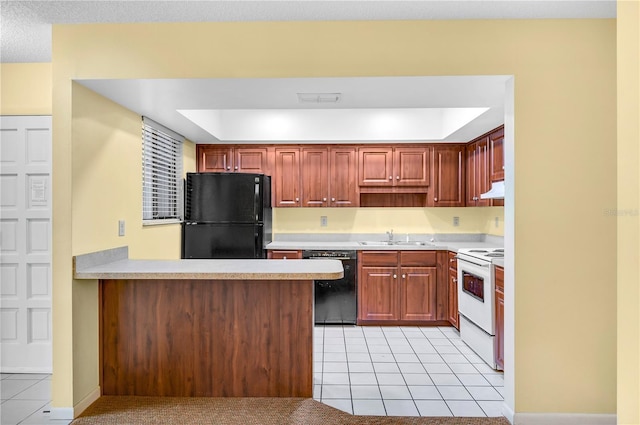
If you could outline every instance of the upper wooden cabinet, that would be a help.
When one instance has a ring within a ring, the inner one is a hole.
[[[248,147],[239,146],[225,146],[197,145],[197,168],[198,172],[235,172],[265,174],[271,175],[271,168],[269,158],[269,147],[247,146]]]
[[[302,156],[301,167],[303,202],[301,206],[316,207],[353,207],[359,204],[356,180],[357,166],[356,149],[352,147],[319,147],[302,148]]]
[[[393,187],[425,187],[430,185],[431,146],[424,146],[418,147],[410,147],[368,146],[359,148],[359,175],[358,180],[360,186]]]
[[[504,128],[502,127],[489,135],[490,166],[490,178],[491,182],[504,180],[504,148],[503,144],[504,140]]]
[[[436,145],[434,148],[434,173],[433,206],[446,207],[460,207],[465,206],[465,145]]]
[[[274,207],[297,207],[301,206],[300,160],[300,149],[296,147],[288,148],[275,148],[275,172],[272,181],[272,185],[274,192]]]
[[[481,199],[480,195],[490,190],[489,161],[489,142],[486,136],[468,145],[467,146],[466,171],[467,188],[466,199],[466,206],[491,206],[491,199]]]

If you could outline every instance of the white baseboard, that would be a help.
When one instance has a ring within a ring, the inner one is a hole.
[[[78,416],[100,397],[101,392],[99,387],[97,387],[92,391],[84,398],[77,404],[73,407],[55,407],[51,408],[51,419],[61,419],[70,420],[74,419]]]
[[[515,412],[506,404],[508,403],[503,403],[502,408],[502,413],[509,422],[510,424],[514,424],[515,422],[514,423]]]
[[[616,425],[617,419],[616,414],[607,414],[553,413],[515,413],[513,424],[518,425]]]
[[[71,407],[52,407],[50,417],[53,420],[74,420],[74,409]]]

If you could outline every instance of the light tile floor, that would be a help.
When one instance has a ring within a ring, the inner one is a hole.
[[[401,416],[501,416],[503,397],[503,374],[490,368],[461,340],[458,332],[452,327],[398,327],[316,326],[314,333],[314,399],[353,414]],[[0,425],[68,425],[70,420],[50,420],[50,374],[0,374]]]
[[[68,425],[71,420],[56,420],[50,419],[51,384],[50,375],[46,374],[9,374],[1,373],[0,378],[0,425],[14,425],[18,424],[33,425]]]
[[[451,327],[398,327],[316,326],[314,333],[314,399],[350,413],[365,415],[410,416],[500,416],[503,402],[503,373],[494,371],[461,340],[458,331]]]

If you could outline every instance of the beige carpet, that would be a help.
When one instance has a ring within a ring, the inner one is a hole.
[[[434,425],[510,425],[506,418],[459,418],[423,417],[354,416],[311,399],[293,398],[208,398],[103,396],[93,404],[79,417],[73,421],[71,425],[106,425],[169,424],[192,425],[199,424],[234,425],[329,425],[333,424],[368,425],[406,424],[415,425],[423,424]]]

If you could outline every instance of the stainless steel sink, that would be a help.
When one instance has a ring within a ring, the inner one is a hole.
[[[434,246],[433,244],[428,242],[422,241],[359,241],[358,244],[366,246]]]
[[[408,246],[434,246],[434,244],[428,242],[422,241],[395,241],[394,240],[393,245]]]

